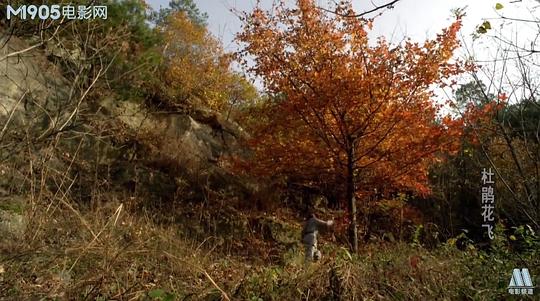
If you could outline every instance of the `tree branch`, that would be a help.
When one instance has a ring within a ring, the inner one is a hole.
[[[400,1],[401,0],[394,0],[387,3],[377,6],[372,9],[363,12],[358,14],[345,14],[339,13],[336,11],[332,11],[328,9],[322,7],[318,7],[320,10],[338,15],[338,16],[347,17],[354,17],[359,18],[357,17],[362,17],[368,14],[373,13],[379,10],[386,8],[393,8],[396,3]]]

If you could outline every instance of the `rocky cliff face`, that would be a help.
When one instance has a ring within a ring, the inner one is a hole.
[[[132,182],[131,178],[135,176],[136,171],[130,169],[135,166],[128,162],[136,162],[153,171],[149,174],[144,171],[142,177],[149,176],[147,186],[160,187],[170,181],[169,188],[159,188],[167,190],[173,187],[189,194],[203,187],[217,190],[246,189],[240,182],[223,168],[219,166],[219,160],[222,155],[237,153],[241,151],[238,141],[244,134],[240,128],[232,122],[225,120],[219,113],[200,108],[194,108],[187,113],[167,112],[151,112],[144,104],[131,101],[120,101],[112,97],[103,99],[100,103],[100,109],[108,116],[114,116],[114,122],[127,132],[135,145],[128,156],[124,158],[125,168],[119,172],[118,180],[122,182]],[[160,183],[155,183],[154,171],[166,174],[168,180],[158,177]]]
[[[5,193],[4,198],[26,195],[32,185],[29,176],[39,173],[48,177],[46,183],[52,191],[68,191],[83,199],[92,196],[91,186],[112,190],[124,189],[133,193],[146,193],[164,199],[196,197],[203,187],[219,190],[245,189],[243,185],[217,163],[222,155],[241,151],[237,140],[244,134],[236,124],[223,118],[219,113],[199,107],[194,107],[184,112],[157,112],[140,101],[123,99],[103,84],[94,87],[98,92],[86,98],[75,93],[76,88],[64,75],[61,67],[52,63],[60,58],[67,60],[78,59],[68,53],[59,52],[46,44],[31,48],[36,42],[5,36],[0,42],[0,93],[0,189]],[[0,212],[0,224],[5,223],[6,215]],[[69,187],[64,181],[69,178],[73,181]],[[64,180],[52,179],[53,174],[58,176]],[[186,195],[178,196],[179,192]]]

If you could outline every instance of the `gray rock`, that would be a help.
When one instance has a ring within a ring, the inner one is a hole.
[[[7,237],[22,238],[26,227],[25,221],[22,215],[16,214],[11,212],[5,211],[0,210],[0,236]]]
[[[238,140],[246,135],[239,126],[216,112],[202,107],[193,107],[184,112],[163,114],[150,111],[144,104],[131,99],[122,99],[111,91],[102,91],[100,99],[82,103],[81,111],[94,113],[92,122],[108,122],[122,125],[136,140],[137,146],[124,145],[109,138],[97,139],[92,125],[81,118],[74,132],[64,132],[56,148],[55,156],[47,159],[48,168],[64,172],[70,166],[72,172],[79,172],[81,194],[90,195],[83,182],[89,167],[117,174],[119,181],[156,188],[167,194],[172,193],[178,188],[176,184],[178,178],[187,179],[192,186],[205,184],[212,180],[218,189],[241,185],[241,181],[232,177],[228,171],[217,164],[221,155],[242,152]],[[0,131],[10,117],[10,122],[0,142],[9,141],[16,149],[0,150],[0,161],[7,159],[16,169],[21,167],[27,168],[28,161],[23,152],[24,144],[20,142],[42,137],[63,125],[70,116],[77,103],[77,99],[70,98],[71,83],[62,75],[61,68],[50,61],[46,57],[61,58],[73,62],[81,58],[77,51],[66,52],[50,43],[8,58],[8,54],[23,50],[37,43],[12,37],[0,51]],[[5,228],[20,228],[20,217],[3,214]],[[34,144],[36,158],[46,157],[45,148]],[[74,153],[78,152],[78,159],[72,167],[68,155]],[[91,133],[86,135],[79,150],[80,133]],[[0,178],[0,187],[11,187],[14,181],[4,184]],[[155,135],[151,139],[143,140],[145,134]],[[110,183],[113,188],[120,183]],[[48,184],[54,189],[54,181]],[[19,151],[19,157],[13,156]]]
[[[0,62],[0,118],[8,116],[12,110],[23,112],[33,109],[42,113],[42,114],[49,113],[51,118],[58,117],[51,113],[65,105],[69,94],[68,88],[69,83],[62,75],[57,67],[50,63],[42,53],[37,49],[23,52],[20,54],[5,58],[9,54],[26,49],[32,45],[16,37],[12,37],[4,47],[0,49],[0,59],[6,58]],[[18,114],[17,117],[34,117],[34,114]],[[26,97],[22,101],[18,102],[25,93]]]

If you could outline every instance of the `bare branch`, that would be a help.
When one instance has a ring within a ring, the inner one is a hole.
[[[337,11],[333,11],[322,7],[317,7],[321,10],[338,15],[338,16],[347,17],[356,17],[356,18],[365,16],[369,14],[373,13],[385,8],[392,9],[396,3],[400,1],[401,0],[393,0],[389,2],[375,7],[371,9],[358,14],[346,14],[338,13]]]

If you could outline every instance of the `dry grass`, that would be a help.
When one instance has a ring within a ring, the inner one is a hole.
[[[186,238],[181,224],[158,225],[150,214],[132,213],[125,210],[121,202],[117,200],[91,210],[80,211],[75,207],[60,203],[55,206],[34,205],[31,221],[23,239],[4,241],[0,244],[0,295],[2,300],[155,300],[193,300],[489,300],[504,299],[507,271],[511,271],[512,263],[504,264],[504,269],[498,272],[488,271],[502,266],[489,259],[481,261],[477,250],[459,251],[449,245],[431,251],[403,243],[374,243],[363,246],[359,256],[352,256],[344,248],[328,243],[321,249],[326,256],[321,261],[305,267],[299,246],[293,246],[283,252],[280,263],[265,262],[218,249],[208,240],[204,241]]]
[[[200,247],[200,243],[183,239],[174,227],[162,227],[155,225],[148,216],[137,216],[124,212],[122,204],[83,214],[75,214],[70,208],[59,208],[53,213],[46,216],[47,221],[38,221],[34,213],[34,219],[23,239],[2,242],[0,261],[4,269],[2,286],[0,295],[13,300],[41,298],[54,298],[74,300],[93,300],[97,299],[136,300],[142,299],[150,291],[159,288],[183,297],[190,295],[196,300],[217,290],[218,286],[212,282],[214,278],[222,281],[227,278],[242,277],[237,273],[243,269],[238,267],[241,263],[228,258],[224,259],[217,258]]]
[[[450,243],[431,250],[402,242],[373,242],[363,246],[358,255],[352,255],[341,246],[328,242],[322,243],[323,260],[307,266],[303,263],[301,245],[297,242],[300,228],[293,215],[285,209],[276,211],[273,217],[254,211],[234,207],[232,201],[209,201],[190,204],[180,202],[169,208],[146,210],[140,205],[149,202],[141,197],[95,189],[91,202],[85,205],[72,201],[69,193],[76,179],[69,177],[70,164],[64,173],[32,168],[22,190],[30,191],[23,212],[28,222],[24,236],[17,238],[0,237],[0,300],[298,300],[505,300],[510,270],[523,264],[502,248],[490,254],[471,248],[461,252]],[[520,255],[531,267],[540,265],[535,253]]]

